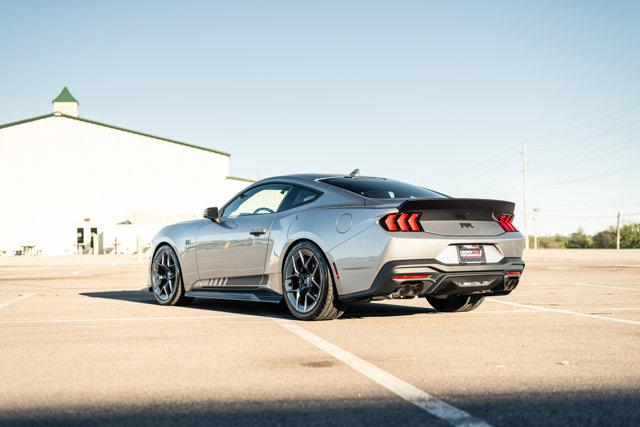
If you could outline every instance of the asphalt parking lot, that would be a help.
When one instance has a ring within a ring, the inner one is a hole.
[[[146,262],[128,256],[38,257],[0,258],[0,425],[76,425],[99,424],[125,425],[274,424],[315,425],[361,424],[378,425],[418,424],[441,425],[636,425],[640,424],[640,251],[542,251],[526,253],[527,267],[519,288],[509,296],[486,300],[475,312],[454,314],[436,314],[423,299],[353,305],[342,320],[315,323],[294,321],[277,305],[199,300],[189,307],[161,307],[144,291]]]

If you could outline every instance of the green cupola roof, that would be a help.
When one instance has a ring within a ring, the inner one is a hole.
[[[78,103],[78,102],[72,95],[66,86],[65,86],[58,96],[51,102],[74,102]]]

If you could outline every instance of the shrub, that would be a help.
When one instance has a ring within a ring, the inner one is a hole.
[[[592,239],[593,241],[593,247],[598,248],[616,248],[616,231],[615,227],[611,227],[607,230],[601,231],[595,234]]]
[[[631,248],[640,248],[640,223],[625,224],[621,229],[620,236],[620,247],[628,249]]]
[[[561,234],[557,234],[553,236],[547,236],[539,237],[538,242],[538,248],[565,248],[567,240],[568,240],[567,236],[559,235]]]
[[[589,248],[591,245],[591,238],[584,233],[584,232],[581,226],[577,232],[572,233],[569,237],[565,244],[565,248]]]

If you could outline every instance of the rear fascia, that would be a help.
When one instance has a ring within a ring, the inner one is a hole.
[[[471,235],[467,236],[446,236],[433,234],[426,232],[390,232],[383,229],[378,223],[328,251],[327,255],[340,272],[340,278],[335,281],[339,295],[346,297],[352,294],[359,296],[373,295],[375,291],[372,286],[381,270],[387,263],[412,261],[419,262],[425,265],[436,264],[470,270],[487,266],[491,269],[490,264],[474,265],[460,265],[441,258],[441,254],[450,246],[465,244],[493,245],[500,257],[493,261],[499,263],[506,258],[513,258],[521,261],[524,245],[524,236],[518,232],[507,232],[494,236]],[[387,210],[377,217],[377,221],[391,211]]]
[[[435,259],[401,260],[390,261],[385,263],[376,276],[370,288],[363,291],[343,295],[339,297],[341,301],[348,302],[367,300],[377,297],[389,296],[402,286],[419,286],[420,292],[419,296],[436,295],[461,294],[505,295],[511,292],[518,285],[519,274],[514,276],[513,272],[522,273],[525,265],[521,257],[505,257],[498,263],[471,265],[461,265],[445,264]],[[428,274],[428,278],[419,280],[398,280],[393,277],[408,274]],[[489,282],[485,285],[473,286],[465,286],[460,284],[461,281],[478,281]]]

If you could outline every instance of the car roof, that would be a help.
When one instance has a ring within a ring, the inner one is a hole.
[[[323,198],[326,203],[329,199],[331,205],[337,202],[358,205],[363,205],[365,197],[332,185],[320,181],[325,178],[340,177],[348,177],[348,174],[308,173],[304,174],[293,174],[269,177],[258,181],[250,185],[248,188],[252,188],[258,186],[271,183],[285,182],[309,187],[322,192],[331,194],[334,197],[327,199]],[[243,192],[248,190],[244,188]]]
[[[353,176],[343,173],[302,173],[300,174],[295,174],[283,175],[266,178],[260,181],[273,180],[282,180],[291,179],[313,181],[317,181],[332,178],[346,178],[363,179],[388,180],[388,178],[382,177],[361,175]]]
[[[287,179],[292,178],[312,181],[316,181],[322,179],[334,177],[341,177],[348,176],[348,174],[342,174],[336,173],[332,174],[324,173],[304,173],[300,174],[294,174],[284,175],[268,178],[271,179]]]
[[[338,200],[352,204],[359,205],[363,203],[366,205],[370,204],[378,207],[387,206],[397,206],[403,199],[380,199],[370,198],[350,191],[339,186],[331,185],[323,180],[330,178],[346,178],[380,180],[388,179],[380,177],[342,174],[336,173],[331,174],[327,173],[303,173],[301,174],[292,174],[269,177],[256,182],[249,186],[251,188],[261,185],[272,183],[285,182],[310,187],[325,193],[329,193],[338,198],[333,200],[333,204]],[[446,197],[450,197],[449,196],[442,194]]]

